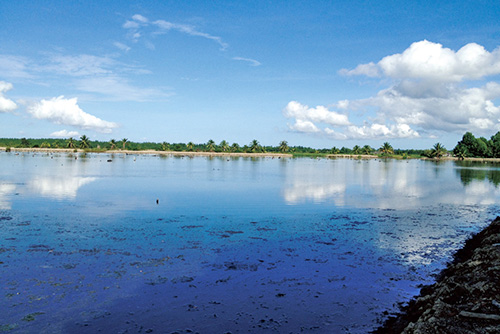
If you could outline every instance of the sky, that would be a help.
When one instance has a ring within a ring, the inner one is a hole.
[[[224,140],[245,145],[256,139],[263,145],[277,146],[284,139],[289,144],[321,148],[362,146],[368,144],[377,149],[385,141],[397,148],[430,148],[438,141],[451,150],[466,131],[489,138],[500,129],[500,1],[259,1],[46,1],[2,0],[0,4],[0,138],[78,138],[84,134],[92,140],[111,140],[205,143],[211,139],[218,143]]]

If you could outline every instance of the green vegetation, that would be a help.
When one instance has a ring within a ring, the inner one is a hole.
[[[493,135],[489,140],[483,137],[477,138],[470,132],[466,132],[458,143],[453,150],[453,154],[458,158],[463,159],[467,157],[490,158],[500,158],[500,131]]]
[[[262,146],[256,138],[246,145],[241,146],[237,143],[229,144],[227,140],[222,140],[218,146],[212,138],[205,143],[197,144],[191,141],[187,143],[170,143],[165,141],[161,143],[149,142],[133,142],[125,138],[119,141],[112,139],[108,141],[93,141],[84,134],[78,140],[73,138],[61,139],[44,138],[40,139],[14,138],[0,138],[0,147],[5,147],[7,151],[17,148],[56,148],[82,149],[88,152],[103,152],[109,150],[121,150],[140,151],[149,150],[160,151],[193,152],[262,153],[288,153],[294,156],[317,157],[352,156],[358,158],[365,156],[372,156],[382,158],[411,159],[424,157],[438,159],[450,154],[441,143],[437,143],[430,149],[425,150],[411,149],[396,149],[388,142],[384,142],[378,150],[368,145],[355,145],[352,149],[345,147],[338,148],[334,146],[330,149],[326,148],[318,149],[301,146],[289,146],[287,141],[283,140],[276,146]],[[489,140],[483,137],[477,138],[471,133],[466,132],[453,150],[453,155],[461,160],[469,157],[488,158],[500,158],[500,131]]]

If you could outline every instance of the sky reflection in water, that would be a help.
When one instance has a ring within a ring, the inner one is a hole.
[[[471,232],[477,231],[497,214],[500,172],[498,165],[457,162],[399,161],[394,160],[202,158],[91,154],[80,155],[0,153],[0,256],[3,268],[1,308],[9,310],[1,325],[11,326],[14,332],[54,332],[137,331],[140,326],[166,332],[188,328],[202,332],[243,331],[261,331],[300,332],[301,328],[322,333],[351,332],[363,333],[374,327],[381,318],[381,313],[418,292],[418,285],[429,282]],[[36,321],[22,321],[28,314],[36,314]]]

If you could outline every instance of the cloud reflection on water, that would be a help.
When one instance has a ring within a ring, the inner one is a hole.
[[[94,177],[88,177],[66,176],[56,177],[50,176],[52,177],[38,177],[30,181],[28,187],[35,193],[37,193],[43,196],[58,199],[75,199],[79,188],[98,179]]]
[[[0,210],[10,210],[11,208],[11,203],[8,197],[16,190],[16,186],[12,184],[0,184]]]
[[[466,182],[461,182],[460,172],[456,173],[451,161],[444,164],[436,164],[434,168],[425,165],[433,162],[419,161],[367,161],[334,160],[321,163],[292,164],[287,172],[283,196],[286,203],[292,205],[309,202],[331,202],[338,206],[350,206],[358,208],[393,209],[403,210],[432,205],[436,203],[460,205],[492,205],[500,195],[500,190],[492,183],[473,179]],[[470,170],[465,170],[468,175],[475,172]],[[476,173],[484,173],[483,169]],[[500,174],[500,171],[491,171],[496,173]]]

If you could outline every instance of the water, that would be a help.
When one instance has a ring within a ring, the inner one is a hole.
[[[495,164],[420,161],[324,159],[221,158],[91,154],[85,155],[16,153],[0,153],[0,311],[0,330],[16,333],[226,333],[268,332],[281,333],[365,333],[376,327],[385,316],[418,292],[421,284],[429,284],[467,237],[487,225],[498,213],[500,166]]]

